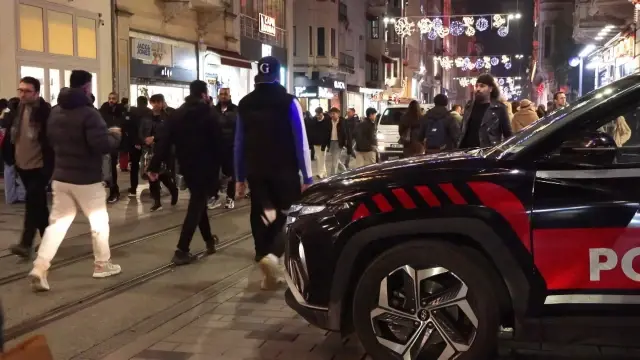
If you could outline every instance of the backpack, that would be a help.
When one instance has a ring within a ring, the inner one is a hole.
[[[426,149],[440,149],[446,147],[446,139],[445,118],[438,118],[436,119],[430,119],[426,124],[425,134],[426,144]]]

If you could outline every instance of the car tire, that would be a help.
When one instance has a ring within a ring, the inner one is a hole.
[[[475,334],[464,352],[457,352],[456,360],[488,359],[495,355],[497,350],[498,331],[500,323],[500,312],[496,292],[492,287],[491,276],[496,276],[491,265],[481,253],[471,248],[438,240],[418,240],[401,244],[379,255],[366,269],[358,281],[354,295],[352,314],[355,331],[365,350],[376,359],[387,360],[403,358],[387,346],[382,345],[374,331],[374,323],[379,324],[372,316],[374,309],[379,308],[381,283],[393,272],[407,265],[414,269],[431,269],[441,267],[449,270],[447,275],[459,280],[468,289],[465,297],[469,306],[464,308],[473,311],[476,319]],[[457,307],[458,317],[464,316],[467,312],[461,311],[462,307]],[[430,319],[434,321],[443,316],[441,311],[438,316],[431,315]],[[415,313],[420,314],[420,306],[417,302],[423,300],[418,296],[416,302],[418,308]],[[445,328],[426,323],[436,330]],[[413,360],[416,355],[404,358]],[[454,343],[445,341],[443,346]],[[433,359],[439,359],[438,354]]]

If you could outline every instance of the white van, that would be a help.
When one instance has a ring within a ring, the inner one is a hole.
[[[378,144],[379,161],[383,161],[397,159],[401,157],[403,152],[403,146],[399,142],[400,137],[399,132],[399,124],[402,117],[408,108],[408,104],[400,104],[396,105],[390,105],[386,108],[381,116],[377,120],[376,124]],[[434,107],[434,104],[421,104],[421,107],[425,112]]]

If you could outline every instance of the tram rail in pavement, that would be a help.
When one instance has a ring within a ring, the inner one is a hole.
[[[171,226],[140,237],[136,237],[110,245],[112,250],[113,250],[122,248],[145,241],[159,237],[179,229],[182,225],[180,224]],[[93,251],[85,251],[78,254],[67,257],[53,262],[51,268],[53,270],[68,266],[93,257]],[[20,271],[0,278],[0,286],[16,281],[19,281],[25,278],[28,274],[30,270],[25,271]],[[250,204],[246,204],[230,210],[222,210],[210,215],[209,220],[214,219],[226,215],[232,214],[248,208]],[[90,236],[90,234],[83,234],[64,239],[65,242],[82,237]],[[12,259],[16,257],[13,255],[6,255],[4,256],[0,256],[0,262],[4,259]]]

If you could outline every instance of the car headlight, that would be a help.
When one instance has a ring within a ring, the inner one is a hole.
[[[378,140],[382,140],[386,137],[383,136],[385,135],[381,133],[377,133],[376,136],[376,137]]]
[[[317,213],[325,209],[325,206],[319,205],[308,205],[310,206],[302,205],[292,205],[288,212],[287,220],[286,225],[290,225],[293,223],[301,216]]]

